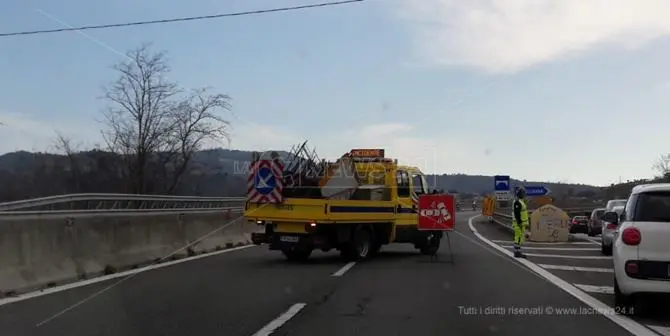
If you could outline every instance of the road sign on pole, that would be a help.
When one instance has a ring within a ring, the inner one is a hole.
[[[509,191],[496,191],[495,194],[496,199],[499,201],[508,201],[511,199],[511,195]]]
[[[544,186],[525,186],[526,194],[528,196],[543,196],[549,194],[551,191]]]
[[[497,176],[494,176],[494,190],[497,191],[509,191],[510,189],[510,176],[499,175],[495,175]]]

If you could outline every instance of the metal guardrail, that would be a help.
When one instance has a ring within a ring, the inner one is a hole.
[[[212,213],[218,213],[222,215],[222,220],[234,219],[231,216],[244,212],[244,207],[232,207],[228,208],[209,208],[155,209],[139,209],[85,210],[67,210],[45,211],[0,211],[0,221],[7,220],[14,220],[18,219],[25,220],[62,219],[113,217],[135,216],[146,216],[151,217],[167,215],[183,215],[191,213],[203,214]]]
[[[512,219],[511,208],[509,208],[509,213],[504,213],[495,211],[491,217],[492,220],[497,223],[508,229],[512,229],[511,223]],[[593,209],[598,208],[598,206],[592,206],[588,207],[572,208],[568,208],[560,209],[566,212],[570,216],[579,214],[580,215],[586,214],[588,211],[589,215]],[[533,210],[529,210],[529,215],[532,215]]]
[[[245,197],[209,197],[154,195],[121,194],[84,193],[82,194],[71,194],[52,196],[26,200],[0,203],[0,215],[10,212],[14,214],[29,212],[34,213],[38,212],[75,211],[81,212],[112,211],[122,212],[145,211],[160,211],[180,209],[184,210],[189,209],[193,210],[204,209],[222,209],[242,206],[246,199]]]
[[[576,213],[584,214],[588,212],[590,216],[590,212],[597,207],[596,207],[590,206],[592,207],[582,207],[570,208],[560,209],[564,211],[569,215],[578,214]],[[495,215],[505,218],[512,219],[512,213],[511,215],[512,208],[509,208],[510,213],[504,213],[497,211],[494,212],[494,216]],[[529,210],[529,214],[533,214],[531,213],[535,210]]]

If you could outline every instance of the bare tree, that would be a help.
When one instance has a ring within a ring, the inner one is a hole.
[[[666,180],[670,180],[670,154],[664,154],[666,155],[661,155],[658,160],[654,163],[653,168],[660,176],[662,178]]]
[[[81,166],[76,154],[80,151],[80,144],[74,144],[71,138],[66,136],[59,131],[55,131],[56,137],[54,146],[56,150],[65,154],[70,165],[65,170],[69,170],[71,181],[68,185],[72,185],[74,190],[71,191],[76,192],[81,192]]]
[[[166,131],[169,126],[169,113],[172,107],[172,99],[179,91],[176,83],[170,81],[166,78],[170,70],[163,53],[150,54],[149,45],[145,44],[138,48],[127,53],[128,60],[112,67],[118,74],[118,78],[106,88],[105,97],[112,105],[104,112],[104,122],[109,129],[103,131],[103,137],[112,151],[120,155],[124,162],[122,171],[128,180],[130,191],[138,193],[147,193],[147,169],[153,154],[164,150]]]
[[[207,140],[216,141],[224,139],[229,140],[229,134],[227,130],[228,122],[216,112],[227,111],[231,110],[230,97],[226,95],[209,93],[208,88],[195,90],[175,107],[171,115],[171,119],[174,123],[170,133],[171,143],[177,143],[175,154],[171,161],[172,175],[172,180],[168,189],[168,193],[174,193],[179,186],[182,177],[187,171],[194,154],[201,149]]]
[[[164,52],[150,53],[149,45],[145,44],[138,48],[127,53],[128,60],[113,67],[119,76],[114,82],[105,88],[105,98],[111,105],[103,113],[105,128],[103,136],[110,150],[122,158],[121,172],[129,183],[128,188],[131,192],[144,193],[159,191],[175,192],[188,168],[194,153],[201,148],[205,140],[227,137],[227,122],[217,114],[217,110],[230,110],[229,96],[219,94],[211,94],[205,89],[196,91],[184,97],[177,83],[169,80],[167,76],[170,71]],[[156,181],[157,175],[166,180]]]

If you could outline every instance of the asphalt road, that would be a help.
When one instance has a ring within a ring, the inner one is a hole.
[[[599,236],[592,237],[582,234],[576,234],[571,236],[574,241],[569,243],[535,243],[529,242],[525,244],[524,251],[528,256],[528,261],[533,263],[582,291],[586,295],[590,296],[612,308],[614,313],[614,305],[613,286],[614,278],[612,257],[602,255],[600,250],[601,242]],[[648,302],[647,313],[645,317],[636,317],[633,319],[663,335],[670,335],[670,306],[661,302]],[[481,221],[477,221],[473,223],[476,230],[487,239],[507,250],[512,251],[512,240],[511,233],[498,224]]]
[[[375,260],[348,265],[340,261],[336,253],[317,253],[309,263],[293,264],[285,261],[280,253],[268,251],[263,247],[251,247],[138,273],[126,278],[119,278],[6,304],[0,301],[0,335],[132,336],[169,335],[268,335],[273,328],[277,328],[273,335],[367,335],[501,335],[540,334],[544,336],[602,334],[610,336],[631,334],[607,318],[597,314],[557,313],[567,308],[588,310],[586,305],[507,256],[486,244],[471,232],[467,219],[476,213],[458,213],[457,231],[451,234],[454,263],[448,263],[447,244],[443,244],[437,262],[419,254],[410,246],[387,246]]]

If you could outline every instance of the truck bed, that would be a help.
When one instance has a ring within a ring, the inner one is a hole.
[[[314,221],[322,224],[347,222],[351,223],[380,222],[390,222],[395,219],[396,203],[392,201],[335,200],[297,198],[285,198],[283,204],[268,204],[246,203],[244,215],[248,220],[257,220],[277,222],[309,222]]]

